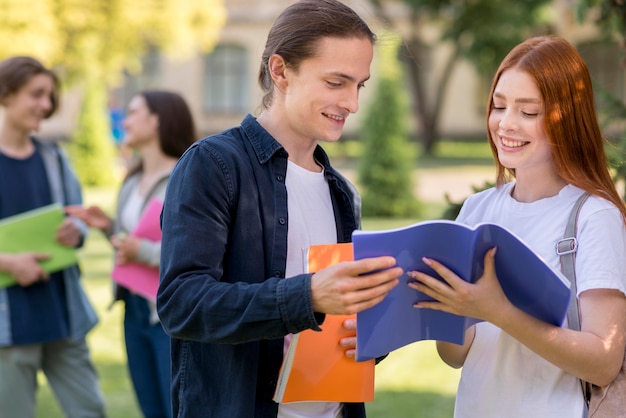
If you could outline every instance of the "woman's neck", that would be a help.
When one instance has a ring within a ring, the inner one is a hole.
[[[542,199],[557,195],[568,183],[554,172],[551,173],[532,176],[516,173],[516,179],[515,186],[512,192],[512,197],[516,200],[523,203],[530,203]]]
[[[165,154],[158,148],[149,147],[141,150],[142,169],[141,171],[139,185],[139,191],[140,195],[145,196],[163,176],[169,174],[174,167],[178,159],[169,156]]]
[[[155,140],[154,142],[147,146],[141,148],[139,151],[143,167],[143,173],[147,175],[151,175],[170,172],[178,159],[166,155],[161,149],[158,140]]]

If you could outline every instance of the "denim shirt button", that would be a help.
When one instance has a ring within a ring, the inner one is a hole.
[[[275,271],[274,274],[274,276],[278,278],[282,277],[282,272],[280,271]]]
[[[283,182],[284,178],[282,175],[279,175],[276,177],[277,181],[282,182]]]
[[[286,222],[285,218],[279,218],[279,220],[278,220],[280,225],[285,225],[286,223]]]

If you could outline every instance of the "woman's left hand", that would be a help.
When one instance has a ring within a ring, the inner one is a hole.
[[[110,239],[116,251],[115,256],[115,263],[119,265],[129,263],[137,260],[138,255],[141,243],[141,239],[133,236],[114,236]]]
[[[495,270],[495,257],[496,249],[495,247],[486,252],[484,259],[484,274],[474,283],[468,283],[436,260],[424,258],[424,263],[434,270],[443,278],[443,282],[438,279],[421,272],[413,271],[406,273],[417,281],[408,283],[410,287],[419,291],[436,300],[434,301],[422,301],[416,304],[415,308],[427,308],[479,319],[495,323],[503,307],[510,304],[499,283]]]

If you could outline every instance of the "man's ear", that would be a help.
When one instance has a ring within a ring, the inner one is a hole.
[[[287,63],[285,61],[283,57],[277,54],[273,54],[268,61],[268,68],[272,79],[275,85],[282,91],[285,86],[287,81],[286,78]]]

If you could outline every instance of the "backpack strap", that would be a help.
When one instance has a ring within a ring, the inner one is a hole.
[[[556,252],[560,257],[561,269],[563,273],[570,281],[571,297],[567,316],[570,329],[580,330],[580,321],[578,309],[576,276],[575,271],[575,257],[578,246],[578,242],[576,237],[577,231],[577,221],[582,205],[590,195],[588,192],[584,192],[578,199],[574,205],[570,214],[566,227],[563,239],[559,240],[556,245]]]
[[[556,243],[556,252],[560,257],[561,269],[563,273],[570,281],[571,297],[567,316],[570,329],[580,331],[580,315],[578,307],[576,278],[575,269],[575,257],[578,246],[578,242],[576,237],[577,231],[577,222],[580,211],[583,204],[591,194],[589,192],[585,192],[578,198],[573,207],[568,220],[563,238]],[[590,396],[590,388],[588,382],[581,381],[581,385],[584,397],[588,403]]]
[[[61,185],[61,189],[63,194],[63,205],[69,204],[68,197],[66,179],[64,168],[64,164],[63,159],[59,145],[55,143],[54,150],[56,154],[58,166],[59,166],[59,173]]]

